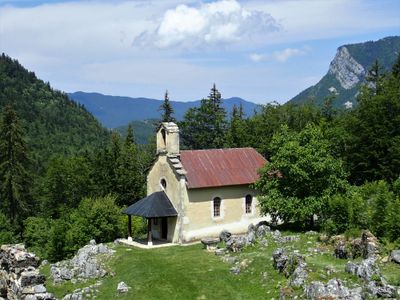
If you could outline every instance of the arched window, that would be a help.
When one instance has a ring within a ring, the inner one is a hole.
[[[221,198],[217,197],[216,196],[213,200],[213,216],[216,217],[220,217],[221,215]]]
[[[166,190],[167,184],[166,180],[163,178],[160,180],[160,184],[163,190]]]
[[[248,194],[247,196],[246,194],[245,201],[245,213],[248,214],[252,213],[252,203],[253,199],[252,195]]]

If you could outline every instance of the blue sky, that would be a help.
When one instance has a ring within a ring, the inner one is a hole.
[[[224,98],[236,96],[259,103],[274,101],[285,102],[306,88],[316,83],[326,73],[338,47],[344,44],[375,40],[391,35],[400,35],[400,1],[396,0],[262,0],[229,0],[207,1],[190,0],[134,1],[64,1],[0,0],[0,50],[16,59],[54,87],[67,92],[82,91],[137,97],[162,98],[164,91],[168,88],[172,100],[184,101],[200,99],[208,95],[210,88],[215,81]]]

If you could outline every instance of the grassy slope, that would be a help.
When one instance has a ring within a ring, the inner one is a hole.
[[[111,299],[116,297],[120,299],[266,299],[279,298],[280,287],[287,286],[287,279],[272,268],[272,253],[278,246],[270,238],[268,247],[256,246],[247,248],[243,252],[230,255],[238,257],[238,261],[248,266],[242,269],[241,275],[234,275],[229,272],[231,265],[222,261],[220,257],[203,250],[201,244],[183,247],[178,246],[151,250],[145,250],[120,246],[116,247],[116,253],[108,265],[116,275],[106,277],[99,289],[96,299]],[[347,261],[336,259],[332,256],[332,247],[319,244],[316,240],[316,236],[309,236],[302,234],[300,242],[285,243],[284,246],[292,250],[299,250],[301,254],[305,254],[308,267],[311,271],[309,281],[318,280],[325,282],[332,278],[341,278],[350,287],[358,282],[356,278],[344,272],[344,268]],[[381,265],[381,270],[390,283],[400,285],[400,266],[391,263],[386,265]],[[49,279],[48,284],[48,290],[60,298],[67,293],[81,286],[73,286],[69,283],[59,286],[54,286]],[[128,294],[117,296],[116,290],[117,284],[122,280],[131,288]],[[319,248],[322,252],[311,254],[309,248]],[[297,289],[294,294],[301,296],[303,289]],[[327,275],[327,267],[334,270],[333,274]]]

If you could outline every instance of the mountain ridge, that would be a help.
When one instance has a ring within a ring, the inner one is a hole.
[[[141,97],[136,98],[125,96],[118,96],[106,95],[94,92],[91,93],[79,91],[72,93],[68,93],[69,97],[75,101],[83,105],[88,110],[107,128],[114,128],[126,125],[132,121],[141,121],[149,119],[155,119],[159,118],[161,113],[159,110],[163,100]],[[259,105],[255,103],[248,101],[238,97],[233,97],[224,99],[223,106],[229,114],[232,110],[234,105],[238,105],[242,104],[244,112],[248,116],[254,115],[254,111],[258,109]],[[182,120],[185,113],[190,107],[198,107],[202,101],[200,100],[186,102],[170,101],[174,111],[174,117],[178,120]]]
[[[346,44],[338,47],[335,57],[331,62],[327,73],[314,85],[304,90],[287,102],[298,104],[310,101],[314,101],[317,105],[322,105],[327,97],[334,96],[333,106],[339,107],[344,105],[351,106],[355,104],[359,88],[366,82],[365,77],[374,62],[377,58],[383,72],[389,71],[400,53],[400,36],[390,36],[378,40],[352,44]]]

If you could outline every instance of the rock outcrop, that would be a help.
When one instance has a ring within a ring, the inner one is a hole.
[[[0,249],[0,298],[12,300],[50,300],[55,299],[51,293],[47,293],[45,285],[45,278],[37,269],[40,264],[39,258],[35,256],[35,254],[27,252],[23,244],[17,244],[15,245],[3,245]]]
[[[103,244],[96,244],[93,239],[89,244],[78,250],[77,254],[70,260],[61,261],[51,265],[51,276],[55,282],[61,282],[67,280],[71,280],[74,278],[81,279],[96,278],[100,278],[106,275],[107,272],[99,261],[98,256],[99,254],[106,255],[112,255],[115,251]]]
[[[364,299],[361,294],[362,290],[361,288],[350,289],[346,287],[342,281],[338,279],[330,279],[327,284],[323,284],[323,283],[319,281],[315,281],[311,282],[308,286],[306,286],[304,291],[306,298],[311,300],[324,299],[332,299],[355,300],[360,300]]]
[[[356,84],[360,82],[361,78],[365,75],[365,71],[364,67],[355,60],[350,54],[347,48],[344,46],[339,48],[334,59],[330,64],[329,73],[333,74],[338,81],[340,82],[341,86],[345,89],[349,89],[353,88]]]

